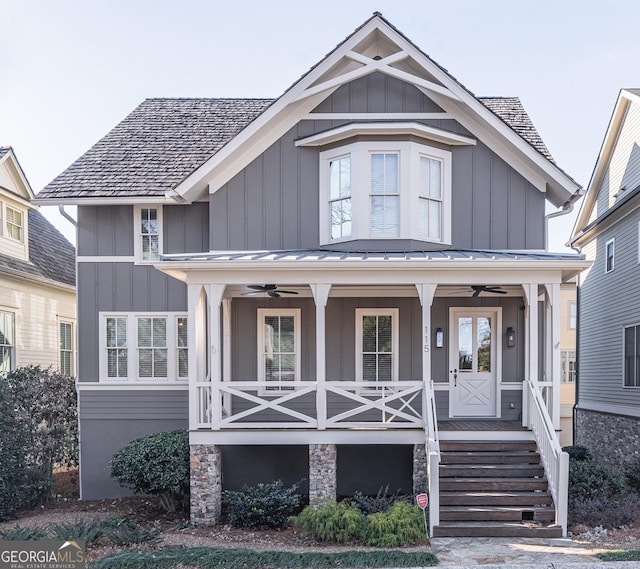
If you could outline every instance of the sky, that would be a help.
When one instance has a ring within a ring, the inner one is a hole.
[[[318,2],[299,0],[233,0],[0,0],[0,145],[11,146],[36,193],[102,137],[142,101],[150,97],[277,97],[377,10],[383,16],[477,96],[519,96],[558,165],[586,189],[617,97],[621,87],[640,87],[640,43],[637,39],[640,4],[637,0],[447,0],[325,0]],[[549,249],[559,251],[569,237],[576,214],[552,221]],[[57,207],[40,210],[72,241],[75,237],[72,225],[57,214]]]

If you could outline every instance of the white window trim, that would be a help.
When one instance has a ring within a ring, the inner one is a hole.
[[[340,146],[320,153],[319,157],[320,209],[320,244],[325,245],[356,240],[374,239],[393,240],[415,240],[443,244],[451,244],[451,224],[452,152],[413,141],[399,141],[393,142],[365,141]],[[399,153],[399,219],[400,225],[398,235],[394,237],[379,237],[370,235],[370,200],[371,174],[370,157],[371,153]],[[426,239],[419,225],[419,181],[421,156],[434,158],[442,161],[442,240]],[[351,157],[351,186],[352,232],[349,238],[331,239],[331,226],[329,190],[329,162],[347,155]]]
[[[576,360],[576,350],[562,350],[561,353],[561,384],[571,385],[575,385],[576,381],[569,381],[570,375],[570,363],[572,360],[575,366]],[[569,357],[570,352],[573,354],[573,358],[571,360]],[[562,381],[562,374],[566,379],[566,381]],[[562,355],[566,356],[562,359]]]
[[[604,259],[605,265],[605,274],[613,272],[615,269],[615,238],[612,238],[605,243],[605,255]],[[608,269],[608,252],[610,243],[612,246],[612,263],[611,269]]]
[[[567,325],[568,330],[577,330],[577,302],[572,300],[568,302]],[[572,306],[575,311],[575,321],[573,326],[571,325],[572,315]]]
[[[392,382],[398,381],[399,375],[399,308],[356,308],[356,363],[355,367],[356,371],[356,381],[363,382],[362,350],[363,350],[363,326],[362,322],[364,316],[392,316]],[[362,387],[358,389],[359,394],[364,394],[380,391],[376,380],[375,385],[372,381],[371,387]]]
[[[160,257],[163,253],[163,208],[161,204],[135,204],[133,207],[133,229],[134,251],[134,264],[152,264],[158,262],[159,259],[153,260],[147,260],[142,258],[143,254],[142,247],[141,218],[141,213],[143,209],[157,209],[158,235],[158,254]]]
[[[188,318],[188,314],[184,312],[99,312],[99,346],[100,350],[99,363],[100,367],[99,374],[99,383],[112,384],[134,383],[145,384],[183,384],[188,382],[188,377],[180,378],[178,374],[177,318]],[[137,318],[153,318],[167,318],[167,377],[143,378],[139,377],[138,356]],[[111,378],[107,376],[106,318],[127,318],[127,366],[128,376],[124,378]],[[188,340],[188,349],[193,348]]]
[[[640,384],[634,385],[625,385],[625,345],[626,339],[625,337],[627,328],[633,328],[640,327],[640,321],[635,323],[623,326],[622,333],[622,385],[623,389],[627,389],[634,390],[640,389]]]
[[[18,351],[17,347],[18,341],[18,324],[19,326],[18,310],[7,307],[0,306],[0,312],[5,313],[11,314],[13,317],[13,342],[12,347],[13,351],[12,366],[10,371],[14,371],[18,366],[17,359],[18,361]]]
[[[62,374],[62,357],[61,359],[62,351],[60,345],[60,326],[63,324],[67,324],[71,326],[71,354],[70,365],[71,367],[69,377],[75,377],[76,363],[75,359],[76,351],[76,326],[74,320],[66,318],[58,318],[58,369]]]
[[[299,382],[301,377],[300,373],[301,369],[301,334],[300,325],[301,309],[297,308],[258,308],[257,313],[257,378],[259,382],[267,382],[262,358],[264,342],[264,320],[266,316],[293,316],[294,320],[294,338],[295,360],[295,368],[294,381]],[[275,396],[284,391],[291,391],[295,390],[295,386],[289,386],[286,381],[279,381],[277,382],[269,382],[274,384],[274,388],[268,390],[261,386],[258,390],[258,396]]]

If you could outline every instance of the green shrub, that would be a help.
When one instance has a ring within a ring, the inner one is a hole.
[[[376,496],[365,496],[361,491],[356,491],[350,502],[357,507],[365,514],[371,514],[385,511],[392,507],[397,502],[403,502],[412,503],[413,500],[411,496],[399,494],[399,490],[392,494],[389,494],[389,484],[385,487],[381,487]]]
[[[640,493],[640,456],[633,459],[625,464],[624,473],[627,483],[631,488]]]
[[[159,536],[161,529],[159,525],[152,525],[147,527],[143,527],[127,519],[116,520],[112,526],[104,530],[104,534],[111,540],[114,545],[120,546],[124,546],[141,543],[156,544],[162,541],[162,538]]]
[[[583,461],[587,460],[591,460],[591,454],[589,450],[585,447],[576,445],[562,447],[562,451],[567,452],[569,455],[570,460]]]
[[[364,545],[379,547],[397,547],[419,543],[425,540],[426,536],[423,513],[418,506],[402,502],[396,502],[390,509],[384,512],[375,513],[367,516],[366,523],[362,536],[362,541]]]
[[[105,521],[100,519],[86,520],[78,519],[73,522],[67,523],[54,523],[49,526],[50,533],[56,540],[71,541],[84,540],[87,545],[91,545],[103,536],[104,533]]]
[[[113,455],[111,462],[111,476],[122,485],[131,489],[138,494],[155,495],[159,497],[161,506],[168,512],[175,512],[185,507],[188,502],[190,474],[188,433],[182,429],[173,431],[158,433],[133,440]]]
[[[39,527],[22,527],[17,524],[13,527],[5,530],[0,530],[0,535],[4,540],[11,541],[27,541],[48,539],[51,537],[47,529]]]
[[[283,527],[300,506],[302,498],[297,492],[300,482],[286,488],[281,480],[268,484],[261,483],[255,486],[243,485],[240,491],[224,491],[222,497],[223,503],[229,523],[236,527],[265,528],[278,528]]]
[[[570,505],[590,499],[597,498],[605,498],[619,495],[623,490],[623,484],[620,476],[616,471],[601,463],[594,461],[581,461],[575,460],[570,462],[569,469],[569,501]]]
[[[318,506],[308,506],[293,520],[295,525],[301,528],[318,541],[345,543],[359,538],[364,528],[365,516],[358,508],[346,502],[327,502]]]

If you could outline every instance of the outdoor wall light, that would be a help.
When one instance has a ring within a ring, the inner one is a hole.
[[[516,335],[515,330],[513,327],[509,326],[506,331],[507,341],[507,346],[511,348],[515,346]]]
[[[442,348],[444,344],[444,336],[443,329],[439,327],[436,330],[436,348]]]

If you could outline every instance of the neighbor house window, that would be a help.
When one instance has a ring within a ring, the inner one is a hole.
[[[640,324],[629,326],[624,329],[624,387],[640,387]]]
[[[174,313],[150,314],[140,314],[120,313],[120,314],[102,314],[103,340],[105,357],[101,367],[104,371],[100,378],[107,380],[178,380],[188,378],[188,350],[187,319],[186,315]]]
[[[0,374],[9,372],[15,370],[15,315],[11,312],[0,311]]]
[[[260,390],[265,392],[292,389],[287,383],[299,381],[300,377],[300,309],[258,309],[258,380],[271,384]]]
[[[23,240],[23,214],[22,212],[7,206],[6,209],[6,235],[13,239],[21,241]]]
[[[371,158],[370,199],[370,234],[371,238],[386,237],[397,237],[399,233],[399,153],[372,153]]]
[[[561,351],[561,383],[575,383],[576,377],[576,351]]]
[[[356,309],[356,338],[357,352],[356,371],[357,381],[369,382],[375,388],[381,382],[397,381],[398,371],[398,309]]]
[[[348,240],[387,239],[419,240],[447,244],[451,243],[451,152],[416,142],[398,141],[391,144],[378,141],[361,141],[320,153],[320,241],[322,245]]]
[[[351,160],[350,156],[343,156],[330,161],[329,166],[330,171],[329,178],[329,200],[331,227],[331,240],[337,240],[351,237],[352,222],[351,199]]]
[[[569,329],[576,329],[577,325],[577,302],[569,302],[569,306],[568,325]]]
[[[605,248],[605,271],[606,273],[610,272],[614,270],[615,241],[613,239],[608,241],[607,242]]]
[[[153,207],[143,206],[135,206],[134,210],[135,230],[136,234],[135,239],[135,255],[138,262],[145,263],[158,261],[162,250],[162,208],[158,206]]]
[[[74,375],[73,366],[74,362],[73,351],[73,324],[69,322],[59,322],[59,349],[60,371],[62,375],[70,377]]]

